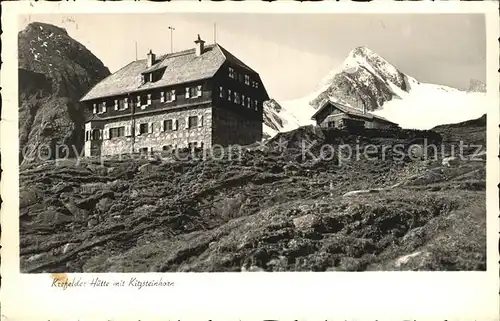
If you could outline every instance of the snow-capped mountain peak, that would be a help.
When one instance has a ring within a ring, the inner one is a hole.
[[[272,117],[266,117],[273,120],[273,124],[265,122],[264,130],[268,135],[272,135],[278,131],[288,131],[300,126],[312,124],[311,116],[325,99],[337,101],[355,108],[361,109],[365,106],[368,111],[397,123],[404,128],[411,128],[428,129],[441,124],[458,122],[476,118],[485,113],[485,92],[466,92],[448,86],[422,83],[412,77],[405,74],[377,53],[364,46],[360,46],[349,52],[342,64],[328,72],[324,78],[320,81],[316,91],[302,98],[288,101],[274,102],[269,107],[265,104],[265,112]],[[279,112],[273,107],[275,103],[281,107]]]

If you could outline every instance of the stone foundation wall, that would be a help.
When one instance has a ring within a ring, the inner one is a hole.
[[[213,116],[212,141],[214,145],[217,144],[224,146],[231,145],[246,145],[254,143],[262,139],[262,121],[255,119],[249,119],[237,114],[229,109],[214,107],[213,110]]]
[[[125,126],[125,137],[108,138],[104,134],[102,145],[102,155],[114,155],[140,151],[146,148],[148,152],[155,151],[161,151],[164,146],[175,148],[185,148],[190,143],[196,142],[198,147],[202,142],[205,148],[211,147],[212,137],[211,125],[212,123],[212,115],[210,106],[203,108],[186,109],[153,115],[143,115],[130,120],[111,121],[105,124],[103,132],[109,131],[110,128]],[[201,125],[191,128],[187,128],[188,116],[198,116],[202,123]],[[171,130],[167,130],[163,131],[162,125],[163,121],[171,118],[177,125]],[[139,124],[147,124],[148,132],[140,135],[139,130]]]

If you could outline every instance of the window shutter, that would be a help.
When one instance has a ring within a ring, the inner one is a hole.
[[[172,124],[172,128],[173,130],[177,130],[178,124],[178,123],[177,119],[173,119]]]
[[[176,100],[176,94],[175,90],[172,90],[171,97],[172,97],[171,100],[174,101]]]
[[[97,114],[97,104],[94,103],[93,106],[93,114]]]
[[[165,102],[165,92],[161,92],[160,102],[163,102],[161,103]]]
[[[198,127],[202,127],[203,125],[203,115],[202,115],[198,117]]]
[[[131,127],[130,125],[126,125],[125,128],[125,136],[131,136]]]
[[[153,123],[152,122],[148,124],[148,133],[153,133]]]
[[[185,118],[186,124],[185,125],[185,129],[189,129],[189,117],[187,117]]]
[[[114,110],[116,110],[114,111],[118,110],[118,100],[115,100]]]
[[[141,135],[140,130],[140,124],[137,124],[136,127],[136,131],[135,129],[136,135],[137,136]]]
[[[190,98],[189,91],[189,87],[186,88],[185,98]]]
[[[102,107],[103,113],[106,113],[107,109],[106,108],[106,102],[103,102],[103,106]]]
[[[137,96],[137,107],[140,107],[141,105],[141,96]]]
[[[165,120],[161,121],[161,130],[162,132],[165,131]]]
[[[147,105],[151,105],[151,94],[148,94],[147,99]]]
[[[202,87],[203,86],[199,85],[197,87],[197,97],[201,97],[202,95]]]
[[[103,134],[103,139],[105,140],[110,139],[110,134],[109,136],[110,129],[104,129]]]

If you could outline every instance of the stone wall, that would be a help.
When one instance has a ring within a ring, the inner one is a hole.
[[[102,155],[113,155],[140,151],[146,148],[148,152],[155,151],[161,151],[163,147],[182,148],[188,147],[189,143],[196,142],[199,147],[202,142],[205,148],[211,147],[212,138],[211,135],[212,113],[209,104],[207,107],[178,110],[167,113],[162,113],[151,115],[142,115],[132,119],[112,121],[105,124],[103,132]],[[111,128],[125,126],[125,137],[109,138],[106,133]],[[187,122],[189,116],[198,116],[201,123],[197,127],[191,128],[187,128]],[[177,125],[171,130],[163,130],[162,122],[171,118]],[[147,124],[148,132],[140,135],[139,130],[140,124]]]
[[[245,145],[254,143],[262,139],[262,122],[256,118],[250,119],[236,113],[227,108],[213,107],[213,116],[212,141],[214,145],[216,144],[224,146],[231,145]]]

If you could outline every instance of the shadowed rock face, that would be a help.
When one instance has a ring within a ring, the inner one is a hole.
[[[84,106],[77,101],[95,84],[110,74],[108,68],[84,46],[69,36],[65,29],[43,23],[31,23],[18,34],[19,82],[19,135],[21,151],[25,148],[30,151],[43,145],[52,148],[48,156],[55,157],[55,146],[64,144],[70,146],[70,152],[79,153],[83,146],[84,138],[83,133],[85,114]],[[31,156],[21,152],[20,160],[28,161]]]

